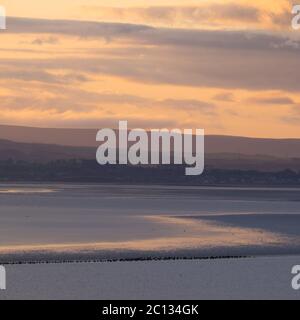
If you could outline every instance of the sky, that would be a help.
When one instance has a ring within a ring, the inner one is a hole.
[[[119,120],[127,120],[131,128],[203,128],[209,134],[273,138],[300,138],[300,31],[291,29],[292,9],[293,1],[287,0],[268,1],[220,0],[68,0],[0,0],[0,5],[5,6],[7,15],[7,29],[0,32],[0,123],[41,127],[97,128],[108,127],[117,127]]]

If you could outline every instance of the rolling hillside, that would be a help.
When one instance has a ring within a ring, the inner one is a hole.
[[[207,135],[205,139],[206,143],[206,153],[212,153],[253,155],[260,155],[284,158],[300,158],[300,139],[264,139],[240,137],[226,136]],[[67,129],[37,128],[13,126],[0,125],[0,139],[4,140],[8,140],[16,142],[58,145],[78,147],[93,147],[97,146],[97,142],[95,140],[97,129]]]

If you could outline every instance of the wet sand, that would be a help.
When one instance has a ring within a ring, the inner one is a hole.
[[[177,257],[250,256],[263,255],[280,255],[300,254],[300,189],[212,188],[151,186],[85,185],[0,185],[0,263],[34,261],[100,260],[139,259]]]
[[[23,265],[6,265],[7,277],[7,291],[0,291],[0,300],[9,299],[80,299],[109,300],[119,299],[146,300],[174,299],[178,300],[225,299],[300,299],[300,292],[293,289],[291,285],[293,276],[291,272],[293,266],[300,263],[300,256],[288,256],[284,257],[265,257],[233,259],[167,261],[127,262],[73,263],[68,263]]]

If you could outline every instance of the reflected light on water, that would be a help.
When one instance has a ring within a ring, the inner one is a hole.
[[[18,245],[14,246],[1,246],[0,253],[4,253],[51,252],[63,253],[72,252],[110,250],[123,250],[152,251],[157,250],[162,251],[184,249],[195,249],[199,248],[204,249],[208,248],[256,245],[276,245],[284,243],[289,240],[278,234],[265,231],[260,229],[256,229],[236,227],[200,220],[161,216],[148,216],[144,218],[153,220],[160,224],[166,224],[178,231],[176,235],[165,236],[149,239],[140,239],[125,241],[108,241],[88,243],[71,243],[49,244]]]
[[[52,189],[34,188],[28,188],[24,189],[20,188],[10,188],[8,189],[0,189],[0,194],[33,194],[48,193],[52,193],[56,191]]]

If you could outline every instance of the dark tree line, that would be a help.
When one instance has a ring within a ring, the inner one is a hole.
[[[185,176],[185,165],[142,166],[120,165],[111,165],[101,166],[93,160],[63,160],[46,163],[37,163],[7,160],[0,162],[0,182],[67,182],[114,183],[169,184],[204,185],[256,185],[279,186],[300,186],[300,172],[290,170],[286,170],[277,172],[262,172],[253,170],[249,171],[237,170],[208,169],[200,176]]]

